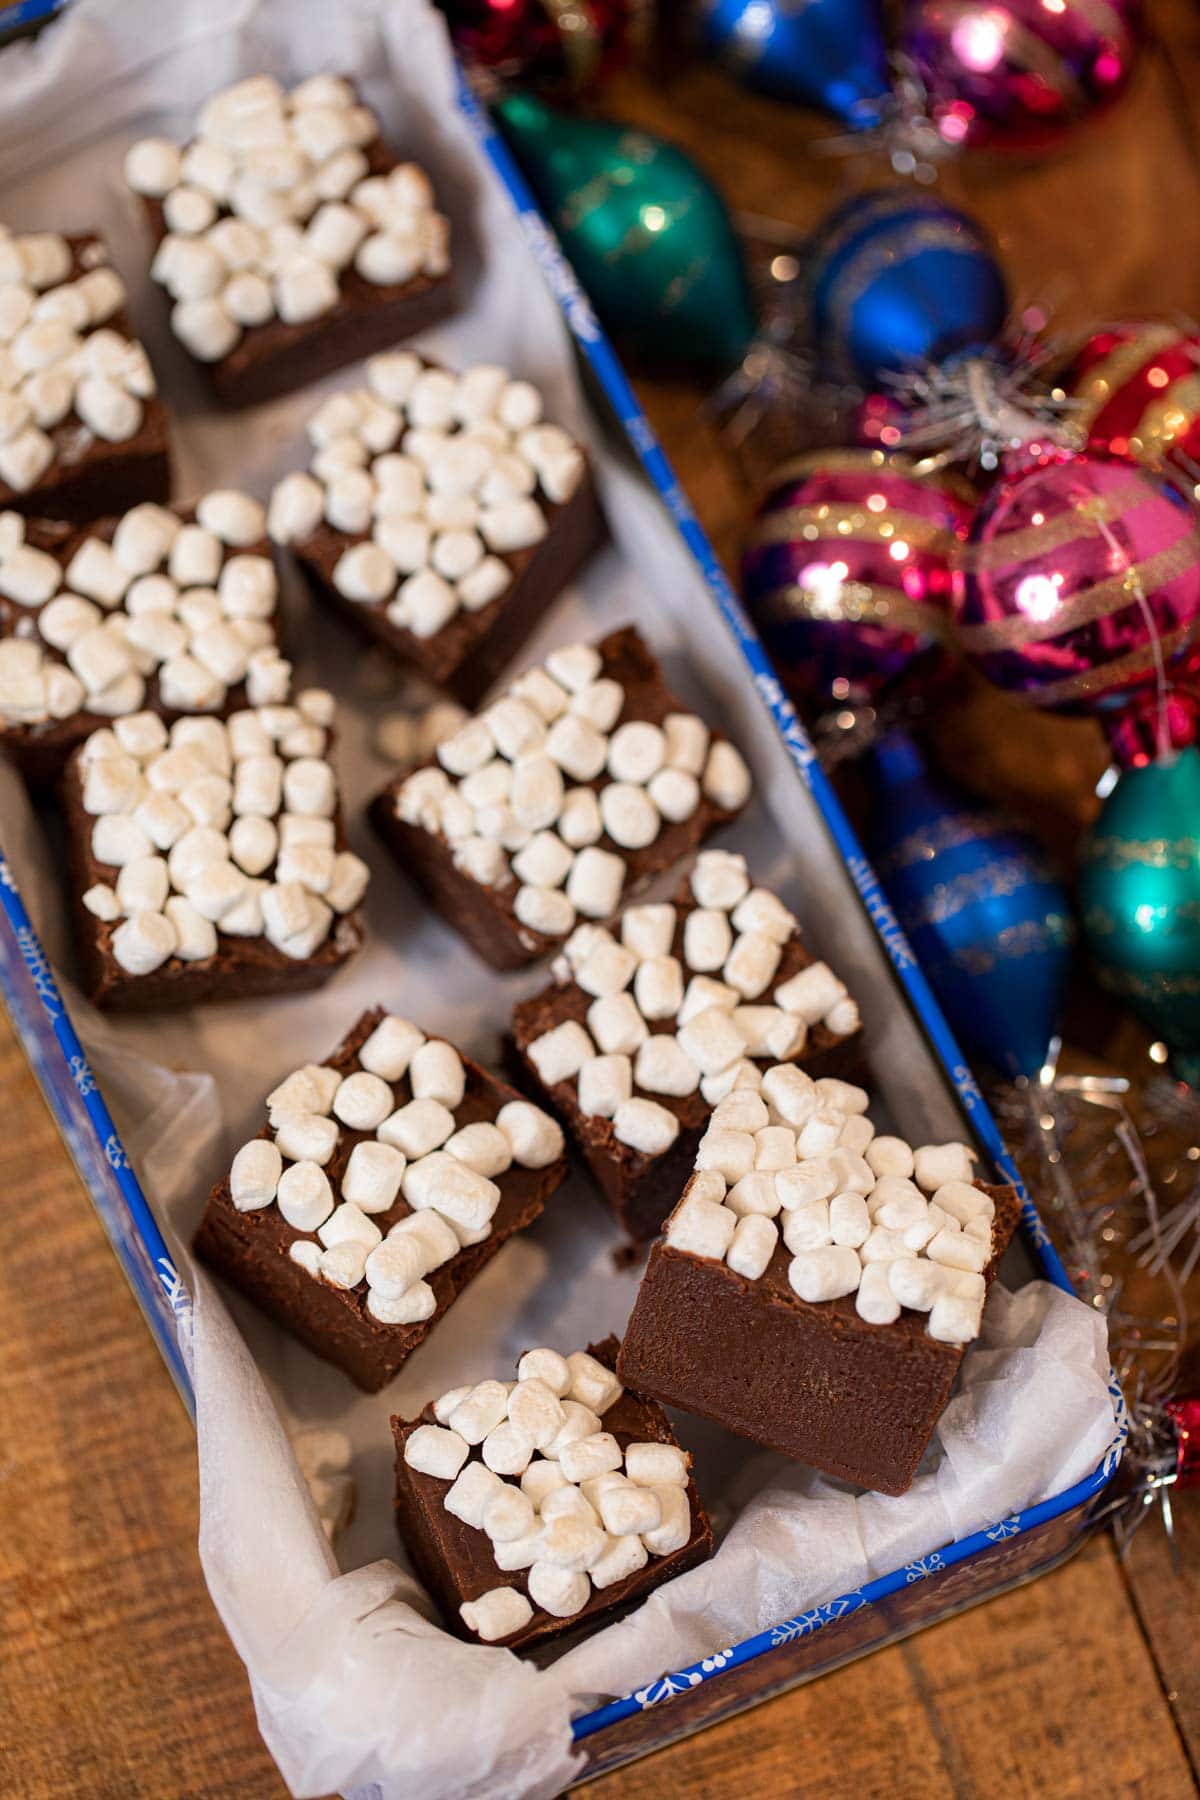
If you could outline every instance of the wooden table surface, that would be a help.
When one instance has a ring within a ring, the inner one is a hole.
[[[8,1221],[0,1277],[0,1796],[276,1800],[285,1790],[259,1739],[242,1671],[207,1598],[197,1561],[194,1444],[189,1424],[6,1021],[0,1020],[0,1185]],[[1103,1535],[1055,1573],[606,1778],[595,1791],[617,1796],[770,1794],[984,1796],[1136,1794],[1167,1800],[1196,1793],[1200,1753],[1200,1501],[1181,1495],[1176,1515],[1184,1574],[1174,1572],[1159,1526],[1148,1522],[1123,1565]],[[1200,311],[1200,11],[1187,0],[1164,0],[1152,10],[1160,39],[1125,102],[1051,161],[970,165],[951,187],[990,223],[1024,297],[1052,296],[1063,327],[1133,311]],[[809,146],[825,130],[815,118],[744,95],[706,68],[681,68],[665,83],[625,75],[604,96],[611,113],[672,133],[710,169],[736,207],[803,230],[853,174],[812,160]],[[1090,728],[1048,724],[1035,735],[1005,734],[980,698],[958,724],[960,757],[995,792],[1037,790],[1048,816],[1076,825],[1088,811],[1088,776],[1104,760]],[[643,381],[642,397],[721,551],[734,556],[746,499],[733,463],[696,410],[703,391],[695,382]],[[1145,1041],[1126,1029],[1106,1047],[1117,1060],[1143,1055]]]

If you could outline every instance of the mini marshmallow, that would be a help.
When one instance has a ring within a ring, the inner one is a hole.
[[[406,1438],[403,1455],[405,1464],[421,1473],[452,1482],[469,1456],[469,1445],[455,1430],[425,1424],[418,1427]]]
[[[544,1084],[550,1086],[575,1077],[586,1064],[594,1058],[594,1046],[587,1032],[576,1021],[565,1021],[529,1044],[527,1053]]]
[[[677,1023],[681,1028],[710,1007],[732,1013],[737,1004],[738,996],[735,991],[723,983],[702,975],[696,975],[689,981],[682,1004],[677,1015]]]
[[[884,1264],[872,1265],[886,1271],[891,1292],[899,1305],[910,1309],[928,1312],[943,1289],[942,1272],[938,1265],[929,1262],[926,1258],[913,1256],[896,1258]]]
[[[737,1006],[732,1013],[733,1022],[745,1039],[745,1051],[748,1056],[767,1058],[776,1061],[797,1054],[803,1046],[806,1029],[801,1021],[774,1006]]]
[[[495,1122],[510,1144],[515,1161],[523,1167],[536,1168],[546,1167],[562,1155],[564,1142],[562,1130],[546,1112],[528,1102],[513,1101],[505,1104],[497,1115]]]
[[[396,1198],[405,1166],[404,1156],[392,1146],[376,1142],[362,1142],[355,1146],[348,1161],[342,1182],[343,1199],[356,1205],[365,1213],[379,1213],[388,1210]]]
[[[929,1336],[940,1341],[957,1344],[965,1344],[978,1337],[982,1323],[983,1299],[974,1300],[952,1292],[937,1295],[930,1310],[927,1328]]]
[[[568,1360],[557,1352],[547,1348],[538,1348],[525,1353],[518,1364],[518,1381],[537,1380],[549,1389],[553,1395],[561,1399],[567,1393],[571,1383],[571,1369]]]
[[[783,1236],[787,1248],[797,1255],[832,1246],[832,1236],[829,1203],[824,1199],[807,1199],[792,1205],[784,1217]]]
[[[750,1133],[728,1130],[711,1124],[698,1145],[695,1167],[699,1171],[709,1171],[719,1174],[729,1183],[735,1183],[753,1170],[756,1147],[754,1138]]]
[[[623,1454],[620,1445],[610,1433],[599,1432],[563,1446],[559,1456],[559,1466],[567,1481],[576,1483],[622,1467]]]
[[[730,1210],[740,1216],[752,1214],[773,1217],[781,1210],[772,1170],[754,1170],[738,1179],[730,1189],[725,1198]]]
[[[525,1435],[535,1449],[544,1448],[554,1441],[566,1422],[566,1416],[556,1394],[544,1383],[531,1376],[519,1382],[509,1397],[508,1414],[510,1422]]]
[[[503,1173],[511,1166],[512,1154],[508,1141],[495,1125],[481,1121],[470,1124],[454,1133],[444,1146],[446,1153],[454,1156],[485,1177],[492,1178]]]
[[[778,1230],[771,1220],[758,1213],[747,1213],[738,1220],[732,1239],[726,1253],[726,1262],[731,1269],[748,1279],[757,1280],[763,1275],[773,1256],[778,1240]]]
[[[729,1248],[738,1222],[734,1213],[724,1206],[689,1194],[679,1204],[667,1222],[666,1241],[672,1248],[700,1257],[723,1260]]]
[[[668,957],[672,947],[676,924],[675,908],[668,904],[649,904],[631,907],[623,914],[621,923],[622,941],[639,958],[648,960]]]
[[[566,885],[566,895],[578,912],[589,918],[604,918],[610,916],[618,906],[625,875],[625,865],[620,857],[594,846],[589,846],[580,850],[575,858]]]
[[[458,1404],[448,1418],[448,1425],[471,1445],[478,1445],[506,1418],[508,1394],[504,1383],[489,1379],[475,1385]]]
[[[952,1143],[943,1145],[928,1145],[914,1151],[914,1179],[923,1190],[932,1194],[945,1184],[952,1182],[971,1183],[973,1178],[973,1158],[969,1149],[963,1144]]]
[[[663,1154],[677,1138],[680,1127],[675,1116],[658,1103],[635,1097],[624,1100],[619,1104],[613,1117],[614,1134],[616,1138],[644,1155],[655,1156]]]
[[[578,1069],[576,1099],[580,1112],[587,1116],[614,1117],[619,1107],[631,1098],[633,1079],[632,1066],[628,1055],[613,1054],[589,1057]]]
[[[488,1591],[475,1600],[461,1603],[459,1612],[464,1624],[485,1643],[493,1643],[512,1636],[526,1627],[533,1618],[533,1608],[526,1595],[509,1586],[499,1586]]]
[[[786,1010],[797,1014],[812,1026],[822,1020],[827,1012],[845,993],[845,987],[825,963],[817,962],[802,969],[775,990],[774,1001]]]
[[[725,740],[720,739],[712,743],[706,759],[702,780],[702,788],[706,797],[724,811],[736,812],[746,805],[752,791],[752,777],[744,760],[734,746]]]
[[[683,954],[689,968],[700,971],[709,971],[721,968],[729,955],[732,943],[732,934],[726,914],[719,910],[701,907],[694,910],[687,917],[684,929]]]
[[[654,842],[660,830],[660,814],[645,789],[626,783],[612,782],[601,790],[599,800],[601,816],[606,832],[613,842],[626,849],[641,849]]]
[[[689,1496],[685,1487],[665,1483],[652,1489],[660,1503],[662,1518],[660,1525],[642,1534],[642,1543],[654,1556],[665,1556],[683,1548],[691,1538],[691,1517]]]
[[[505,1483],[485,1504],[483,1512],[483,1528],[493,1543],[513,1543],[531,1534],[537,1527],[536,1511],[533,1503],[526,1493]]]
[[[649,1035],[647,1026],[632,997],[627,992],[599,997],[588,1007],[587,1022],[593,1039],[603,1054],[633,1055]]]
[[[964,1227],[971,1221],[978,1218],[988,1222],[993,1218],[995,1209],[993,1199],[969,1181],[954,1179],[938,1186],[932,1196],[932,1203]]]
[[[258,1209],[274,1201],[282,1172],[282,1157],[276,1145],[267,1139],[255,1139],[243,1146],[234,1158],[230,1173],[230,1193],[235,1207],[240,1211]]]
[[[443,1499],[443,1509],[475,1529],[482,1529],[483,1516],[487,1505],[503,1486],[501,1479],[480,1461],[468,1460]],[[481,1442],[481,1438],[466,1441]]]
[[[813,1304],[857,1291],[863,1270],[855,1251],[847,1247],[830,1247],[806,1251],[794,1256],[788,1270],[789,1284],[801,1299]]]
[[[532,1455],[534,1446],[530,1436],[510,1419],[506,1419],[493,1428],[483,1440],[481,1453],[487,1466],[502,1475],[520,1475],[526,1467]]]
[[[359,1061],[363,1068],[387,1081],[399,1081],[408,1070],[413,1054],[425,1040],[422,1032],[408,1021],[389,1014],[375,1028],[359,1049]]]
[[[388,1299],[373,1288],[368,1290],[367,1309],[380,1323],[391,1325],[410,1325],[424,1322],[432,1317],[437,1309],[437,1296],[426,1281],[418,1281],[397,1299]]]
[[[989,1261],[991,1252],[990,1235],[987,1241],[950,1226],[945,1226],[925,1245],[925,1255],[932,1262],[954,1269],[981,1273]]]
[[[750,1133],[756,1137],[756,1163],[758,1149],[757,1134],[769,1128],[770,1116],[766,1105],[758,1093],[747,1089],[742,1089],[723,1098],[715,1107],[710,1125],[726,1130]],[[796,1161],[793,1141],[792,1154],[782,1166],[789,1166]]]
[[[602,1415],[623,1394],[622,1386],[614,1372],[587,1352],[579,1351],[568,1355],[567,1361],[570,1377],[569,1398],[589,1408],[598,1415]]]
[[[811,1078],[793,1065],[783,1064],[768,1070],[763,1079],[762,1088],[763,1096],[781,1118],[794,1127],[802,1127],[817,1109],[816,1087]],[[779,989],[774,997],[779,1000]]]
[[[679,1097],[695,1092],[699,1085],[700,1072],[677,1039],[669,1034],[655,1034],[646,1039],[639,1049],[634,1069],[634,1078],[638,1087],[648,1092]]]
[[[332,1119],[316,1113],[293,1113],[280,1120],[276,1130],[276,1142],[283,1155],[294,1161],[311,1161],[323,1167],[330,1161],[339,1140],[338,1127]]]
[[[332,1189],[322,1168],[312,1161],[298,1161],[287,1168],[280,1179],[277,1197],[280,1212],[289,1224],[300,1231],[314,1231],[326,1221],[334,1208]]]
[[[444,1143],[454,1130],[454,1115],[442,1104],[433,1100],[413,1100],[396,1111],[376,1129],[379,1140],[402,1151],[409,1160],[424,1158]]]
[[[860,1195],[847,1193],[834,1196],[829,1205],[829,1219],[830,1233],[834,1244],[858,1249],[865,1244],[872,1231],[871,1219],[866,1200]]]
[[[352,1130],[373,1131],[387,1119],[393,1108],[393,1097],[391,1089],[380,1077],[361,1070],[347,1076],[341,1083],[333,1100],[333,1113]]]
[[[461,1105],[465,1091],[466,1077],[461,1058],[452,1046],[440,1040],[428,1040],[414,1052],[409,1065],[409,1075],[414,1099],[437,1101],[452,1111]]]
[[[624,702],[624,691],[620,684],[608,678],[601,678],[586,687],[573,696],[569,704],[571,712],[587,720],[600,732],[611,732],[620,716]],[[615,778],[637,780],[638,776],[629,774],[618,776],[612,760],[613,748],[610,742],[608,757],[608,768]],[[633,759],[627,752],[622,764],[626,769],[634,766]]]
[[[591,1593],[591,1585],[586,1574],[552,1565],[543,1560],[538,1560],[530,1567],[527,1579],[529,1597],[541,1610],[555,1617],[571,1617],[580,1612],[587,1603]],[[595,1560],[600,1559],[597,1551]]]
[[[674,1018],[682,1005],[684,989],[682,967],[678,959],[669,955],[648,957],[638,965],[634,978],[634,996],[642,1015],[649,1020]]]
[[[710,1007],[691,1018],[679,1029],[678,1040],[688,1056],[704,1074],[716,1073],[744,1055],[747,1047],[745,1037],[730,1014],[716,1007]]]
[[[637,959],[629,950],[615,941],[608,933],[604,933],[592,951],[577,964],[574,974],[578,985],[595,998],[618,993],[626,989],[637,967]]]

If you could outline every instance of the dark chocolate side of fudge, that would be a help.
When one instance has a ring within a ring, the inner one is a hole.
[[[31,489],[19,493],[0,479],[0,509],[78,522],[122,512],[141,502],[166,502],[171,481],[167,408],[156,393],[142,400],[143,418],[135,435],[115,444],[93,434],[72,409],[56,426],[45,428],[54,448],[54,459]],[[65,235],[74,260],[67,283],[110,261],[104,242],[94,235]],[[134,325],[124,307],[109,318],[103,327],[136,342]]]
[[[402,869],[426,895],[432,905],[484,961],[502,971],[525,967],[557,951],[563,941],[520,925],[512,908],[518,886],[514,879],[501,888],[486,888],[456,868],[448,841],[396,817],[395,801],[409,773],[392,781],[371,803],[370,819]],[[627,696],[620,722],[637,719],[659,724],[669,713],[690,711],[667,687],[661,669],[636,629],[629,625],[610,634],[596,645],[603,659],[599,677],[620,682]],[[691,854],[711,833],[738,815],[703,797],[689,820],[676,823],[665,820],[654,842],[641,850],[623,850],[604,833],[597,847],[620,855],[628,871],[619,906],[626,907],[653,879]],[[597,791],[605,784],[599,779],[588,784]],[[722,732],[712,731],[713,742],[723,738]]]
[[[300,1232],[288,1224],[276,1204],[242,1213],[233,1205],[227,1175],[212,1191],[193,1246],[202,1260],[318,1355],[342,1369],[365,1392],[377,1392],[385,1386],[453,1304],[462,1291],[512,1235],[532,1224],[567,1173],[565,1157],[539,1171],[514,1164],[496,1179],[502,1195],[487,1240],[465,1248],[426,1277],[438,1303],[434,1314],[423,1322],[404,1326],[382,1324],[368,1311],[366,1283],[353,1290],[339,1289],[309,1274],[289,1257],[290,1245],[299,1240],[317,1241],[315,1233]],[[500,1107],[519,1095],[460,1052],[467,1079],[464,1101],[455,1113],[456,1127],[494,1119]],[[358,1050],[385,1015],[381,1007],[366,1013],[326,1063],[345,1076],[359,1069]],[[342,1127],[338,1146],[325,1171],[337,1193],[354,1145],[375,1135]],[[374,1217],[383,1234],[412,1210],[400,1194],[389,1210]],[[394,1084],[401,1106],[412,1096],[407,1078]],[[256,1135],[270,1137],[269,1126]]]
[[[509,588],[477,612],[461,610],[436,634],[425,639],[387,619],[388,602],[366,603],[348,600],[334,587],[333,572],[342,555],[355,545],[369,540],[369,534],[346,534],[324,523],[309,537],[291,546],[316,596],[339,613],[365,639],[383,644],[401,663],[412,668],[467,707],[474,707],[500,676],[546,612],[602,540],[604,526],[590,469],[586,469],[578,489],[564,504],[556,505],[538,495],[547,520],[547,534],[538,544],[500,557],[514,576]]]
[[[39,788],[58,782],[70,756],[95,730],[112,727],[113,717],[84,709],[68,717],[31,724],[0,724],[0,745],[30,785]],[[115,514],[82,526],[55,519],[29,518],[25,530],[25,544],[53,555],[64,568],[63,586],[52,599],[71,591],[64,574],[79,547],[90,537],[111,544],[122,515]],[[224,704],[210,714],[185,713],[162,705],[157,669],[145,678],[145,698],[139,711],[153,711],[169,725],[182,717],[211,716],[225,718],[249,705],[244,681],[229,688]],[[0,594],[0,638],[26,634],[29,623],[44,609],[21,605]],[[277,561],[273,544],[265,537],[245,546],[225,547],[225,556],[254,555]],[[37,640],[45,660],[68,666],[66,655],[38,635]],[[195,522],[195,506],[179,506],[171,509],[185,524]],[[270,622],[279,641],[279,612]]]
[[[528,1570],[502,1571],[496,1567],[487,1536],[446,1511],[443,1502],[450,1483],[410,1468],[404,1461],[404,1445],[418,1426],[436,1422],[431,1403],[416,1420],[393,1417],[391,1422],[396,1446],[395,1509],[399,1534],[420,1579],[436,1601],[450,1630],[474,1643],[480,1641],[463,1623],[458,1608],[499,1586],[511,1586],[526,1594]],[[497,1642],[510,1649],[525,1649],[594,1622],[601,1616],[640,1600],[665,1581],[709,1558],[713,1548],[711,1528],[693,1479],[687,1483],[693,1530],[687,1544],[663,1557],[651,1557],[643,1568],[602,1590],[594,1589],[582,1611],[566,1620],[549,1615],[536,1607],[528,1626]],[[631,1442],[678,1443],[661,1406],[628,1390],[603,1415],[603,1429],[615,1436],[623,1451]],[[589,1354],[614,1369],[619,1343],[612,1337],[589,1347]]]
[[[593,997],[572,981],[553,983],[514,1008],[510,1040],[519,1082],[560,1119],[626,1234],[637,1243],[657,1236],[694,1169],[696,1151],[712,1110],[699,1091],[680,1097],[634,1088],[635,1094],[650,1099],[672,1112],[680,1124],[679,1136],[665,1153],[651,1157],[616,1138],[612,1119],[580,1112],[575,1078],[545,1086],[527,1050],[545,1032],[569,1020],[584,1025]],[[862,1031],[839,1037],[820,1022],[809,1029],[804,1051],[790,1059],[814,1078],[827,1077],[856,1081],[863,1069]],[[772,988],[748,1004],[769,1005],[773,989],[815,961],[797,931],[785,943]],[[687,916],[696,906],[686,877],[674,898],[678,923],[670,953],[682,962],[683,931]],[[651,1033],[673,1034],[677,1023],[673,1018],[646,1021]]]
[[[239,409],[259,404],[318,381],[347,364],[388,349],[448,317],[455,308],[453,272],[438,277],[422,273],[401,284],[369,283],[351,264],[339,272],[339,298],[332,308],[312,319],[290,323],[274,316],[262,325],[245,327],[237,344],[220,360],[208,365],[189,358],[215,399],[226,408]],[[378,138],[363,148],[370,177],[385,176],[402,161]],[[141,203],[155,251],[167,232],[161,201],[143,196]],[[172,304],[168,294],[159,287],[161,303],[169,314]]]
[[[786,1278],[791,1254],[781,1240],[763,1277],[750,1281],[721,1263],[676,1250],[664,1241],[653,1246],[617,1363],[621,1380],[673,1407],[705,1417],[758,1444],[869,1490],[897,1496],[909,1489],[955,1382],[965,1348],[930,1338],[926,1314],[905,1309],[894,1323],[874,1326],[858,1316],[853,1295],[811,1304],[795,1295]],[[1019,1200],[1011,1187],[984,1187],[996,1202],[992,1257],[984,1273],[989,1286],[1019,1219]]]
[[[93,819],[83,808],[82,769],[78,750],[69,761],[59,791],[66,832],[71,908],[81,987],[95,1004],[107,1010],[149,1010],[256,996],[302,992],[321,986],[361,949],[364,938],[361,909],[334,916],[327,936],[310,958],[294,959],[262,936],[250,937],[217,932],[217,952],[213,957],[187,962],[174,954],[149,975],[133,975],[121,967],[111,951],[112,938],[121,921],[101,921],[83,905],[82,895],[97,882],[115,886],[119,870],[96,859],[91,846]],[[336,851],[349,848],[340,807],[334,816]]]

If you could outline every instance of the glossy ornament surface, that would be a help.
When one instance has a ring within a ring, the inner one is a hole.
[[[698,14],[702,42],[732,74],[751,88],[828,112],[852,130],[877,125],[890,91],[882,12],[877,0],[702,0]]]
[[[984,231],[974,220],[929,195],[901,189],[867,193],[840,207],[819,226],[809,243],[806,285],[811,335],[820,377],[876,387],[890,373],[985,350],[1000,333],[1009,307],[1005,278]]]
[[[1059,1021],[1074,934],[1067,896],[1039,843],[998,811],[979,802],[931,772],[916,742],[907,733],[891,732],[870,751],[866,766],[873,801],[872,855],[879,877],[927,978],[963,1046],[1009,1077],[1032,1076],[1041,1066]]]
[[[909,0],[903,16],[899,46],[926,90],[928,111],[946,143],[1014,149],[1041,148],[1118,96],[1127,83],[1138,51],[1138,0]]]
[[[953,475],[919,477],[906,459],[863,449],[843,449],[801,457],[776,472],[751,528],[742,563],[745,602],[787,689],[801,703],[873,704],[920,661],[939,656],[948,632],[952,563],[968,533],[975,498],[968,484]]]
[[[755,322],[742,252],[721,198],[689,157],[657,136],[612,122],[570,116],[525,93],[508,93],[494,105],[497,120],[603,324],[635,358],[654,363],[702,363],[726,368],[739,360],[754,332]]]
[[[1069,419],[1086,438],[1087,448],[1160,469],[1172,465],[1194,483],[1200,480],[1200,334],[1164,320],[1120,323],[1094,333],[1080,351],[1061,384],[1076,403]]]
[[[1200,664],[1200,524],[1195,513],[1174,487],[1144,470],[1118,461],[1076,455],[1019,470],[995,486],[980,508],[955,586],[955,611],[961,647],[991,681],[1027,702],[1065,713],[1095,713],[1103,720],[1125,706],[1161,713],[1177,683],[1189,681]]]
[[[1123,772],[1081,848],[1079,878],[1080,907],[1087,944],[1101,980],[1170,1049],[1180,1075],[1195,1084],[1200,1078],[1200,751],[1193,747],[1165,761]]]

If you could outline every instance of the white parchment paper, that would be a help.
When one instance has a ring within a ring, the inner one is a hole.
[[[381,1001],[487,1059],[514,1001],[541,978],[488,973],[416,899],[361,825],[361,808],[389,772],[370,751],[371,720],[396,703],[396,677],[293,593],[291,633],[301,673],[333,687],[342,703],[340,768],[357,847],[373,864],[367,952],[322,993],[141,1020],[102,1020],[66,986],[74,1015],[140,1176],[197,1295],[191,1353],[197,1401],[202,1557],[212,1595],[249,1672],[262,1732],[295,1795],[423,1796],[552,1795],[576,1772],[570,1715],[840,1593],[1081,1479],[1100,1458],[1112,1433],[1102,1321],[1042,1281],[996,1294],[920,1477],[902,1500],[865,1496],[684,1417],[678,1427],[723,1530],[718,1556],[539,1671],[507,1652],[450,1638],[405,1570],[391,1522],[390,1412],[411,1413],[452,1383],[504,1370],[533,1342],[569,1349],[624,1326],[638,1277],[613,1271],[611,1222],[581,1180],[571,1180],[536,1227],[504,1249],[383,1396],[368,1397],[190,1266],[186,1248],[210,1184],[235,1147],[256,1129],[261,1094],[292,1066],[327,1054],[364,1007]],[[525,657],[634,619],[657,646],[684,696],[727,725],[753,761],[761,800],[729,838],[798,910],[815,944],[851,982],[867,1022],[874,1079],[897,1126],[915,1139],[962,1135],[962,1123],[909,1015],[839,859],[739,666],[698,575],[656,501],[597,434],[583,404],[565,331],[509,207],[454,109],[452,67],[440,20],[418,0],[79,0],[42,40],[0,54],[0,217],[17,229],[103,229],[133,293],[135,314],[174,412],[178,495],[219,483],[259,491],[306,459],[302,422],[320,398],[311,391],[234,420],[207,413],[144,276],[145,251],[119,176],[128,143],[152,131],[183,137],[198,104],[218,85],[268,68],[289,82],[325,68],[354,74],[397,145],[426,164],[453,219],[463,310],[421,345],[450,363],[498,359],[544,389],[548,413],[590,441],[615,539],[544,622]],[[55,967],[70,969],[53,852],[12,773],[0,770],[0,830]],[[288,1446],[288,1429],[327,1422],[348,1431],[355,1449],[357,1519],[331,1554]]]

